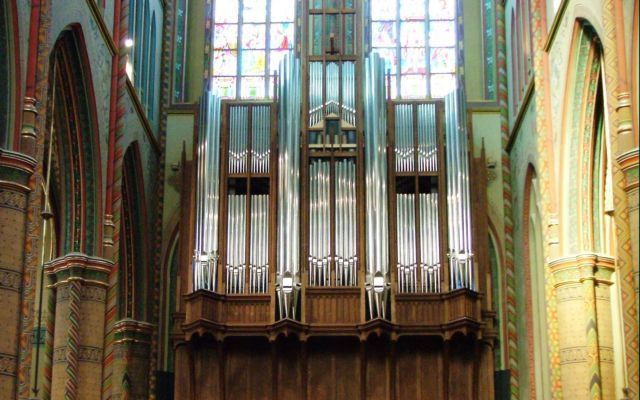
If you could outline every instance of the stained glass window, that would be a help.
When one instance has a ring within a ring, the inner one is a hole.
[[[370,0],[371,8],[371,49],[386,60],[388,70],[391,75],[391,97],[420,98],[426,97],[441,98],[455,86],[456,57],[456,0]]]
[[[268,86],[274,83],[272,77],[286,51],[295,47],[294,35],[295,29],[295,0],[225,0],[215,2],[212,25],[212,86],[216,88],[219,94],[226,98],[261,98],[272,95],[272,88]]]

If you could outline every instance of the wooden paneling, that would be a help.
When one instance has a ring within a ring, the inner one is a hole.
[[[225,341],[225,361],[224,365],[225,377],[225,400],[249,400],[270,399],[272,392],[272,367],[269,344],[265,339],[257,338],[233,338]]]
[[[308,370],[307,399],[356,400],[360,399],[360,365],[359,342],[353,338],[323,338],[310,340],[309,345]]]
[[[306,297],[305,310],[306,308],[306,322],[313,324],[357,324],[361,322],[360,309],[360,288],[307,288],[305,293]]]

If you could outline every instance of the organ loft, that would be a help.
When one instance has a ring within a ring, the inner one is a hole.
[[[456,73],[454,53],[450,74],[430,80],[430,97],[425,82],[401,74],[373,48],[366,32],[377,25],[364,23],[364,4],[350,0],[303,1],[299,17],[304,22],[299,45],[285,53],[270,81],[273,98],[266,100],[227,99],[214,85],[201,97],[193,162],[186,162],[183,178],[187,184],[181,195],[181,222],[180,275],[184,282],[177,317],[181,322],[171,335],[176,349],[176,397],[183,399],[247,398],[317,399],[396,398],[401,399],[492,398],[494,345],[496,336],[487,245],[485,159],[474,157],[461,73]],[[435,50],[456,52],[455,2],[435,2],[430,9],[433,24],[448,24],[452,38],[439,40],[450,46]],[[392,96],[398,86],[414,95],[405,100]],[[380,52],[415,51],[391,48]]]

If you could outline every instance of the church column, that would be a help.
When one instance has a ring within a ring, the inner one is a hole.
[[[614,270],[614,259],[605,256],[592,254],[582,254],[577,256],[558,259],[550,263],[557,299],[560,363],[563,393],[565,398],[588,398],[592,399],[613,398],[615,387],[613,363],[613,338],[611,326],[611,313],[610,294],[611,276]]]
[[[53,345],[53,356],[51,397],[55,399],[62,398],[73,400],[99,400],[101,396],[102,372],[102,360],[104,341],[105,307],[107,280],[113,262],[79,253],[71,253],[47,263],[45,271],[55,292],[55,323]]]
[[[151,345],[151,338],[153,330],[153,325],[148,323],[129,319],[118,321],[114,328],[115,332],[114,355],[113,394],[113,399],[128,399],[132,400],[148,398],[149,368]]]
[[[640,297],[639,286],[639,267],[640,260],[639,251],[640,247],[639,242],[640,237],[636,229],[634,232],[633,227],[639,227],[639,205],[640,201],[639,190],[639,169],[640,149],[637,147],[629,151],[623,153],[616,158],[619,163],[624,174],[625,180],[624,189],[627,195],[627,209],[629,221],[629,225],[632,229],[631,234],[632,257],[634,268],[633,272],[634,276],[634,287],[636,294],[636,303]]]
[[[29,190],[28,181],[35,165],[35,160],[22,154],[7,151],[0,149],[0,239],[0,296],[0,326],[2,326],[2,338],[0,342],[0,399],[14,399],[16,394],[20,324],[21,297],[23,285],[24,246],[25,240]]]

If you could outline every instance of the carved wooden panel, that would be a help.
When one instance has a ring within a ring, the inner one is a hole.
[[[316,324],[357,324],[361,321],[360,310],[360,288],[306,288],[306,299],[305,315],[307,323]]]

